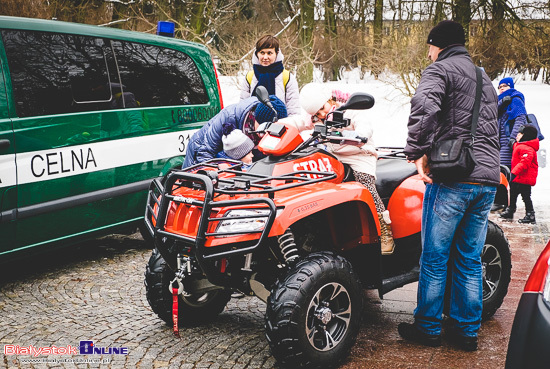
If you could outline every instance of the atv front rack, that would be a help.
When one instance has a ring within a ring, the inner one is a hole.
[[[220,170],[201,170],[196,173],[190,173],[189,170],[172,172],[162,179],[155,179],[150,186],[145,214],[145,224],[155,240],[155,246],[161,250],[160,240],[163,238],[180,240],[188,244],[195,244],[195,254],[199,260],[217,259],[233,255],[250,253],[263,243],[267,237],[275,219],[277,209],[274,200],[276,192],[336,178],[336,174],[332,172],[308,171],[300,171],[278,176],[272,176],[236,170],[231,168]],[[201,211],[195,235],[185,235],[168,231],[166,224],[170,207],[172,203],[195,207]],[[262,218],[266,220],[263,229],[255,231],[243,231],[221,232],[212,223],[219,225],[225,220],[247,219],[248,218]],[[247,234],[260,234],[259,239],[235,248],[205,246],[208,237],[226,237]],[[249,209],[260,210],[264,214],[229,216],[216,216],[221,208],[229,208],[234,209]],[[207,168],[217,168],[218,158],[201,165]],[[251,198],[247,196],[253,194],[258,195]]]

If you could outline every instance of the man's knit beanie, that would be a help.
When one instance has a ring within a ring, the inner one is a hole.
[[[223,135],[222,137],[223,149],[226,155],[232,159],[239,160],[251,152],[254,147],[253,141],[248,137],[239,129],[235,129],[232,125],[228,124],[223,124]]]
[[[461,24],[454,21],[449,20],[445,20],[438,23],[430,32],[428,36],[427,43],[443,49],[451,45],[465,45],[465,34],[464,29]]]
[[[537,127],[531,124],[527,124],[523,126],[522,131],[523,135],[521,139],[520,138],[520,142],[529,141],[536,139],[538,136],[538,132]]]
[[[514,87],[514,82],[512,77],[507,77],[502,79],[501,79],[498,85],[499,86],[503,84],[507,85],[511,88],[513,89]]]
[[[255,119],[258,123],[272,122],[275,114],[271,108],[267,106],[260,102],[256,107],[254,115]],[[288,116],[287,110],[285,105],[278,97],[274,95],[270,95],[269,97],[272,104],[274,108],[277,112],[278,119],[285,118]]]

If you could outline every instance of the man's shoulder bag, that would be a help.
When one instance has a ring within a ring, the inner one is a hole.
[[[473,145],[477,128],[482,90],[482,80],[481,69],[476,66],[476,76],[477,80],[476,95],[472,117],[471,140],[462,138],[434,141],[432,145],[429,157],[429,165],[430,173],[438,180],[453,180],[467,177],[473,170],[476,164],[476,161],[473,149]]]

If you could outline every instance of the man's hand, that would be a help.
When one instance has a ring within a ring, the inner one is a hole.
[[[420,175],[424,182],[430,183],[434,183],[433,182],[432,178],[428,176],[429,173],[428,160],[426,155],[423,155],[422,157],[413,161],[408,160],[410,161],[408,162],[414,162],[415,165],[417,169],[419,175]]]

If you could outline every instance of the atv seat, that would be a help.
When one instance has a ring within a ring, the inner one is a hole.
[[[390,198],[395,189],[407,178],[417,173],[416,167],[414,163],[408,163],[406,160],[398,158],[385,158],[377,160],[376,177],[376,189],[384,204],[387,206]]]

